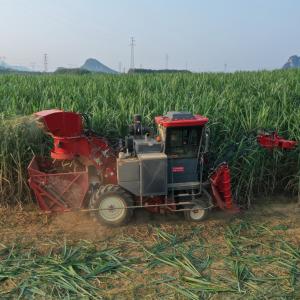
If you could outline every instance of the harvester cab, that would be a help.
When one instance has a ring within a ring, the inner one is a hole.
[[[154,119],[157,126],[157,134],[156,138],[150,135],[150,130],[142,126],[141,120],[141,116],[135,116],[133,125],[130,126],[130,136],[126,138],[125,149],[125,153],[120,151],[119,160],[121,164],[118,169],[119,179],[129,182],[126,178],[127,171],[121,176],[127,162],[131,165],[133,160],[125,160],[129,158],[135,158],[137,166],[146,159],[148,160],[147,169],[153,169],[153,172],[149,172],[144,178],[139,176],[135,181],[141,181],[142,189],[146,182],[155,182],[154,187],[161,186],[161,193],[166,194],[170,189],[174,195],[176,190],[193,189],[201,189],[202,185],[200,184],[203,172],[203,156],[208,147],[208,133],[205,126],[208,121],[208,119],[199,115],[193,115],[189,113],[181,112],[170,112],[163,116],[159,116]],[[165,174],[160,178],[161,184],[153,178],[159,178],[158,174]],[[135,187],[136,191],[140,191],[140,187]],[[150,187],[148,187],[150,196],[152,193]],[[156,168],[161,165],[161,169]],[[141,196],[145,196],[143,192]]]
[[[183,112],[170,112],[163,116],[155,117],[155,121],[158,127],[159,136],[163,144],[162,148],[168,159],[168,183],[172,188],[177,189],[183,187],[191,187],[200,183],[203,173],[203,154],[208,151],[208,132],[206,129],[206,123],[208,122],[208,118]]]
[[[129,221],[135,208],[143,208],[153,213],[183,212],[186,219],[193,221],[201,221],[206,217],[211,208],[215,206],[225,210],[238,211],[232,200],[229,169],[226,163],[222,164],[209,175],[204,175],[203,169],[209,167],[204,164],[204,156],[208,149],[208,142],[209,136],[207,126],[208,118],[186,112],[169,112],[164,116],[156,116],[157,136],[153,134],[149,128],[143,126],[141,116],[135,114],[133,124],[129,126],[129,134],[126,138],[121,150],[112,149],[107,140],[83,129],[82,115],[58,110],[52,110],[36,113],[43,123],[47,132],[53,137],[53,148],[50,155],[54,161],[76,161],[80,163],[81,169],[56,172],[46,167],[44,160],[34,158],[29,167],[30,179],[30,185],[34,192],[41,208],[47,211],[62,211],[80,209],[88,207],[93,218],[107,225],[122,225]],[[94,170],[92,177],[90,171]]]

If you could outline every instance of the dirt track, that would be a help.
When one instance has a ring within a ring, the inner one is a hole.
[[[241,219],[246,218],[254,221],[265,223],[276,226],[276,224],[285,224],[289,226],[289,231],[294,233],[294,238],[300,240],[300,211],[295,199],[276,198],[275,201],[267,201],[267,204],[261,205],[257,205],[251,209],[236,215],[232,215],[219,211],[213,211],[207,220],[199,224],[191,223],[187,223],[180,214],[170,215],[157,215],[151,214],[143,210],[136,211],[133,219],[128,226],[116,228],[108,228],[92,221],[88,213],[84,212],[49,215],[42,214],[34,204],[21,208],[0,208],[0,239],[2,243],[10,243],[14,241],[23,242],[31,242],[36,243],[36,245],[55,242],[70,241],[75,242],[83,239],[94,242],[101,242],[125,235],[133,236],[139,238],[146,239],[151,230],[151,226],[159,225],[164,229],[174,232],[179,231],[186,231],[197,226],[203,226],[211,235],[212,231],[217,231],[235,219]],[[265,204],[265,199],[260,202]]]
[[[149,214],[143,211],[138,211],[130,224],[119,228],[108,228],[95,223],[90,219],[87,213],[68,213],[49,216],[41,214],[33,204],[22,209],[16,208],[0,208],[0,247],[10,246],[11,250],[17,245],[21,245],[23,249],[38,249],[39,255],[48,255],[50,249],[63,248],[65,244],[72,245],[79,245],[81,240],[85,240],[94,245],[99,249],[119,248],[121,256],[133,261],[129,272],[101,277],[100,287],[105,299],[156,299],[163,296],[164,299],[174,299],[174,293],[163,283],[166,278],[172,278],[174,284],[182,284],[181,278],[185,273],[179,267],[161,263],[151,268],[151,261],[157,263],[157,259],[146,253],[145,249],[153,251],[158,258],[161,250],[167,258],[168,252],[192,249],[196,246],[198,255],[210,258],[212,262],[208,271],[212,273],[212,278],[227,278],[233,276],[226,262],[227,258],[235,262],[236,258],[232,253],[231,246],[232,239],[228,241],[227,236],[231,228],[239,228],[238,224],[244,223],[243,233],[238,235],[234,249],[243,242],[243,259],[248,259],[247,255],[254,255],[255,247],[261,243],[266,244],[259,252],[263,259],[272,255],[275,263],[282,256],[282,252],[276,253],[269,247],[279,237],[289,242],[297,248],[300,243],[300,212],[295,200],[288,199],[278,199],[267,204],[258,205],[252,209],[237,215],[230,215],[220,211],[213,211],[207,220],[199,224],[187,223],[181,215],[173,215],[165,216]],[[258,277],[261,273],[262,278],[269,274],[280,276],[288,276],[290,270],[276,270],[268,262],[261,265],[253,265],[252,270]],[[279,282],[279,295],[296,295],[300,289],[296,283],[286,292],[286,281]],[[236,293],[215,295],[214,299],[240,299],[241,293]],[[270,286],[263,286],[254,291],[258,295],[269,293],[273,283],[271,279]],[[4,286],[8,291],[21,282],[19,278],[12,281],[4,282]],[[177,236],[175,245],[171,239]],[[159,231],[165,232],[159,237]],[[168,248],[160,250],[162,245]],[[187,299],[180,297],[176,299]]]

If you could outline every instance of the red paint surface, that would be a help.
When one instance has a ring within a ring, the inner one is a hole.
[[[273,149],[278,148],[287,150],[291,150],[295,148],[297,146],[298,142],[291,140],[287,140],[281,137],[275,132],[273,133],[267,133],[261,134],[257,136],[257,141],[261,147],[268,149]]]
[[[172,167],[172,172],[175,173],[181,173],[185,171],[184,167],[182,166],[175,166],[177,167]]]
[[[208,118],[200,115],[196,114],[193,119],[188,119],[172,120],[165,116],[159,116],[155,117],[155,120],[156,124],[161,125],[164,127],[180,127],[197,126],[201,126],[205,125],[208,121]]]

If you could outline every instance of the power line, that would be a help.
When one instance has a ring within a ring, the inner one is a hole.
[[[134,53],[135,41],[134,37],[131,37],[130,41],[131,53],[131,57],[130,68],[133,69],[135,68],[134,59]]]
[[[43,57],[44,59],[44,71],[45,73],[48,72],[48,55],[46,52]]]

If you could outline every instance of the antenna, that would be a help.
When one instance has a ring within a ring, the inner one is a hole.
[[[168,68],[169,60],[169,56],[167,53],[165,56],[165,68],[167,71]]]
[[[134,53],[135,41],[134,37],[131,37],[130,41],[131,51],[131,57],[130,68],[133,69],[135,68],[134,61]]]
[[[48,55],[46,52],[44,55],[44,71],[45,73],[48,72]]]

